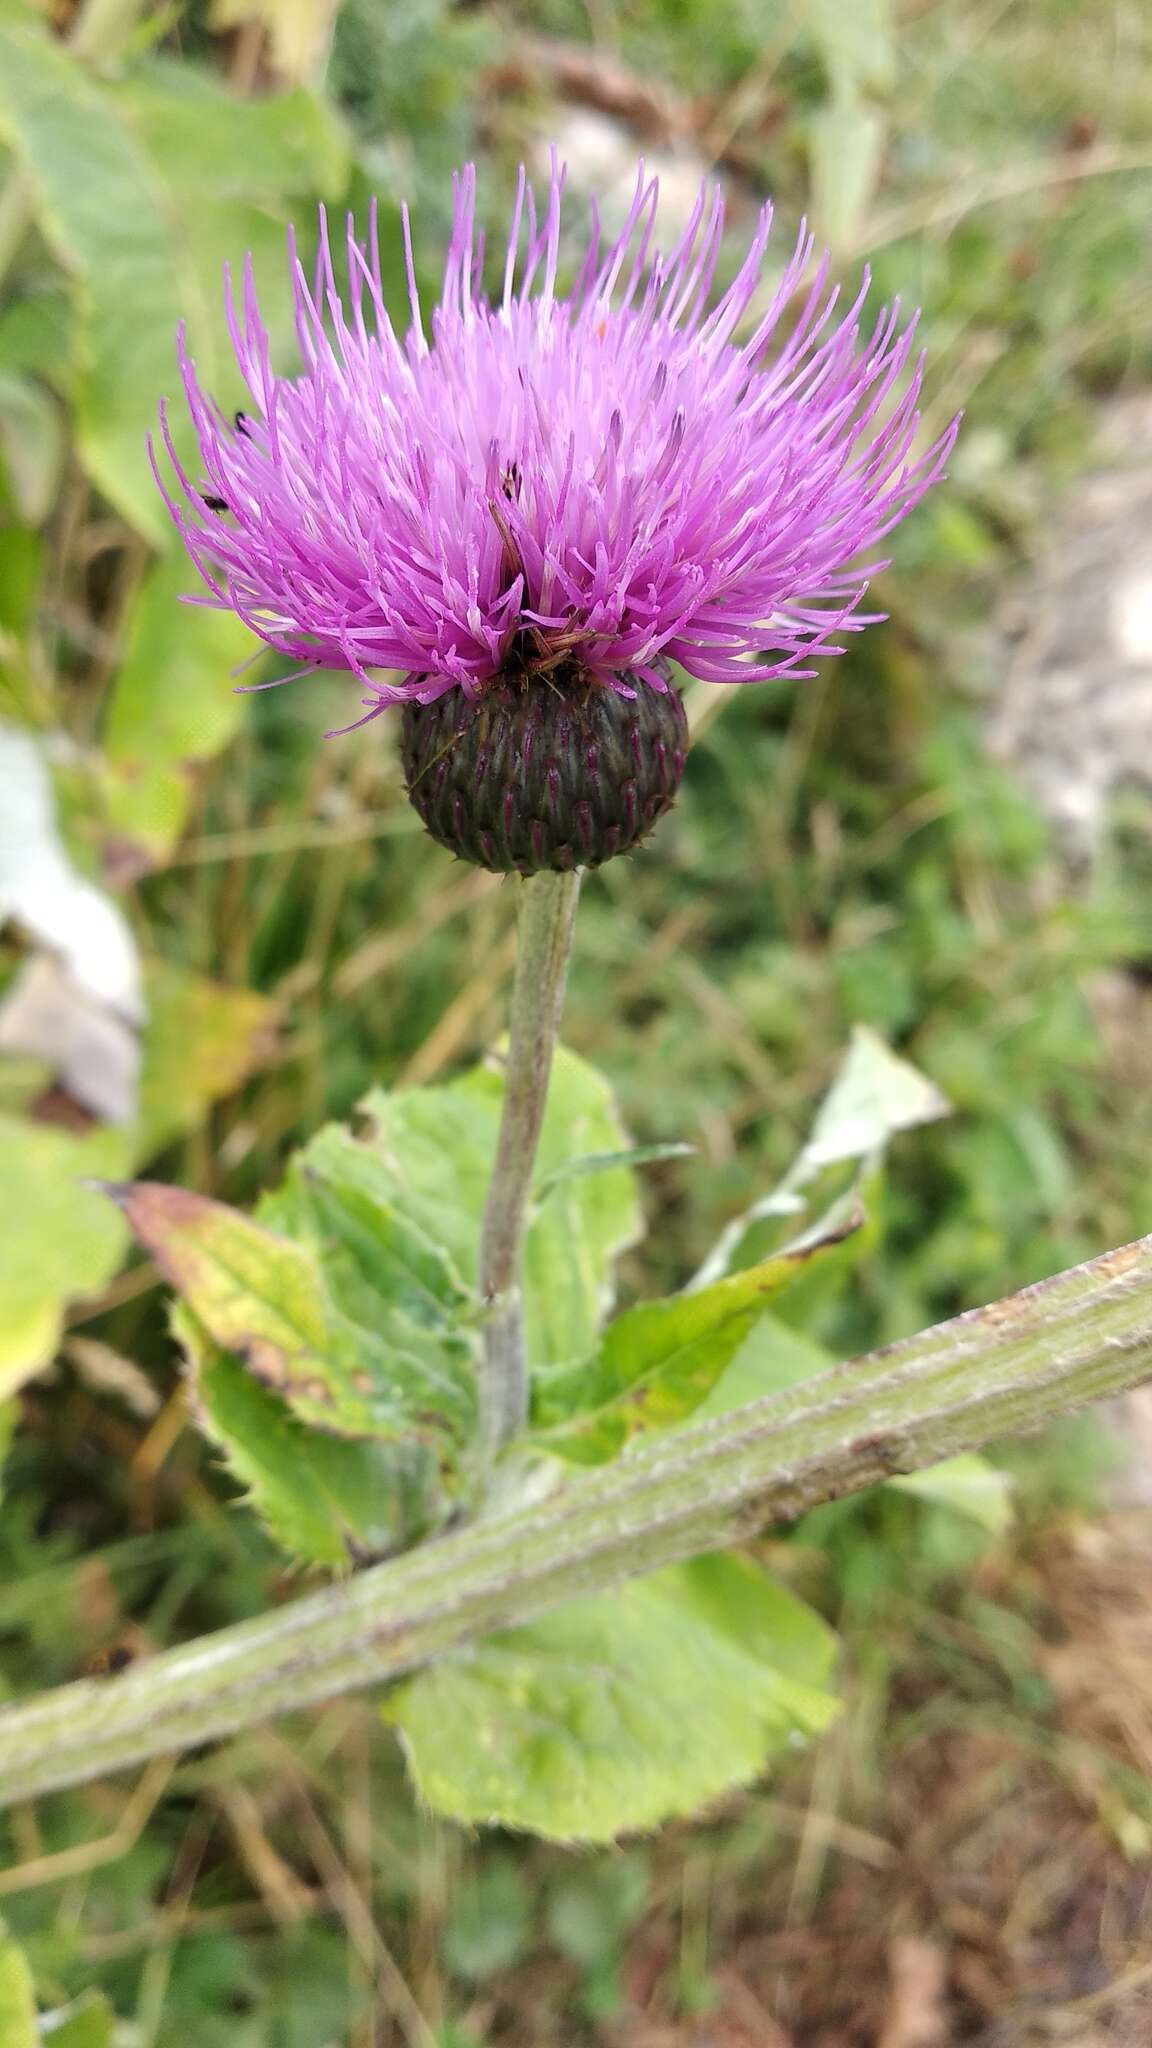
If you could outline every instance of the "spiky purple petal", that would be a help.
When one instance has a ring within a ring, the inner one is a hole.
[[[181,333],[178,348],[184,390],[199,444],[202,479],[185,475],[161,421],[172,482],[157,481],[210,595],[298,665],[349,669],[362,683],[369,715],[395,701],[432,702],[454,687],[476,696],[512,659],[546,666],[563,656],[615,689],[625,674],[661,690],[667,659],[709,682],[740,683],[795,672],[875,616],[859,610],[873,562],[861,563],[942,472],[957,424],[916,453],[921,359],[912,355],[915,323],[884,307],[865,336],[859,324],[868,280],[845,313],[805,230],[766,303],[759,294],[772,208],[765,206],[738,276],[709,304],[725,217],[719,190],[702,189],[687,227],[666,257],[653,252],[658,188],[641,170],[623,231],[605,247],[597,220],[572,290],[557,292],[562,174],[554,169],[542,215],[521,172],[498,299],[483,296],[472,167],[454,179],[454,216],[440,299],[425,330],[404,217],[410,325],[397,336],[383,299],[374,212],[364,246],[347,221],[341,297],[324,216],[313,283],[291,252],[300,375],[276,377],[247,258],[238,296],[228,284],[227,322],[252,409],[233,421],[202,392]],[[794,317],[774,352],[771,344],[788,309]]]

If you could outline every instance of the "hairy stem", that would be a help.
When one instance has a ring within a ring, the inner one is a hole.
[[[397,1677],[483,1634],[527,1620],[567,1599],[748,1536],[757,1529],[897,1472],[914,1470],[1014,1430],[1031,1428],[1078,1404],[1122,1391],[1152,1374],[1152,1237],[727,1416],[658,1435],[604,1470],[576,1475],[531,1509],[500,1514],[243,1624],[165,1653],[114,1679],[81,1681],[0,1713],[0,1803],[9,1803],[223,1735],[342,1692]]]
[[[528,1379],[524,1349],[520,1278],[521,1257],[534,1165],[561,1013],[580,881],[579,873],[545,872],[522,881],[518,926],[518,950],[512,999],[504,1102],[498,1143],[482,1221],[478,1263],[479,1290],[489,1309],[484,1330],[480,1396],[481,1448],[489,1461],[522,1426],[526,1416]]]

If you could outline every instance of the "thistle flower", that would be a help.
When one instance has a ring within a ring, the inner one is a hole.
[[[709,305],[725,219],[721,192],[703,187],[686,227],[666,256],[655,252],[657,185],[641,171],[622,232],[606,242],[593,209],[590,239],[570,290],[558,289],[563,174],[554,166],[542,212],[521,172],[498,294],[485,297],[472,168],[454,179],[454,216],[440,299],[425,329],[404,214],[410,326],[398,337],[383,301],[375,218],[364,246],[347,222],[342,300],[323,214],[313,285],[291,251],[300,375],[274,375],[247,259],[238,303],[228,290],[228,326],[252,408],[230,419],[202,392],[180,336],[180,369],[203,464],[199,481],[186,476],[162,426],[179,493],[160,487],[209,594],[302,668],[344,668],[361,684],[363,725],[393,704],[404,708],[403,750],[410,795],[434,837],[496,870],[591,865],[636,843],[674,799],[688,737],[670,664],[717,685],[812,673],[812,658],[841,652],[840,636],[871,622],[861,607],[876,547],[942,472],[956,426],[915,454],[921,362],[912,355],[915,324],[893,304],[860,329],[867,278],[845,312],[803,228],[775,289],[761,287],[772,209],[766,205],[734,281]]]

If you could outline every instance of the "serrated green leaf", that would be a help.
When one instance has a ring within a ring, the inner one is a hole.
[[[774,1756],[827,1725],[837,1705],[825,1688],[835,1645],[823,1622],[741,1557],[719,1556],[666,1570],[602,1596],[578,1600],[527,1626],[499,1634],[446,1659],[393,1693],[384,1713],[401,1730],[418,1793],[434,1809],[460,1821],[523,1828],[556,1840],[604,1841],[694,1810],[760,1772]]]
[[[373,1297],[371,1321],[357,1321],[335,1304],[316,1251],[221,1203],[159,1183],[137,1182],[112,1190],[133,1231],[216,1345],[239,1356],[252,1376],[279,1396],[302,1421],[345,1437],[453,1436],[465,1441],[472,1430],[475,1400],[472,1356],[464,1338],[427,1329],[382,1293]]]
[[[375,1148],[338,1125],[325,1127],[293,1158],[281,1188],[263,1197],[257,1213],[262,1221],[311,1246],[324,1265],[326,1280],[337,1302],[354,1321],[372,1322],[382,1299],[393,1303],[418,1324],[448,1334],[476,1307],[441,1246],[407,1214],[397,1198],[394,1176]]]
[[[5,1936],[4,1927],[0,1922],[0,2041],[4,2048],[37,2048],[39,2035],[31,1974],[21,1949]]]
[[[898,1490],[951,1510],[975,1522],[991,1535],[1001,1535],[1012,1524],[1014,1475],[995,1466],[978,1453],[965,1453],[911,1474],[896,1476],[887,1483]]]
[[[538,1383],[534,1416],[549,1451],[577,1462],[593,1464],[611,1459],[636,1435],[682,1422],[707,1397],[772,1298],[792,1281],[803,1256],[784,1254],[703,1288],[635,1306],[608,1325],[593,1356]]]
[[[627,1143],[607,1081],[573,1053],[560,1048],[556,1057],[538,1156],[539,1183],[550,1190],[536,1204],[527,1233],[524,1266],[525,1329],[530,1362],[535,1368],[556,1366],[588,1353],[612,1301],[616,1257],[640,1236],[642,1225],[634,1179],[627,1167],[612,1167],[592,1178],[559,1178],[563,1166],[590,1153],[622,1151]],[[476,1245],[500,1115],[503,1082],[497,1072],[481,1067],[444,1087],[370,1094],[361,1107],[374,1126],[372,1144],[393,1177],[398,1202],[448,1254],[464,1283],[474,1285]]]
[[[234,1356],[216,1346],[188,1309],[179,1306],[173,1314],[173,1330],[190,1363],[198,1421],[220,1448],[276,1542],[298,1560],[337,1569],[366,1556],[378,1556],[409,1545],[438,1519],[436,1458],[422,1445],[346,1439],[306,1426],[274,1392],[259,1383]]]

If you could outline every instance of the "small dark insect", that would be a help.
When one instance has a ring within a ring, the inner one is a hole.
[[[519,463],[513,460],[504,470],[501,481],[502,494],[510,501],[518,495],[522,479]]]
[[[227,512],[229,508],[226,500],[218,496],[209,494],[202,494],[202,501],[209,510],[216,513]]]
[[[241,410],[236,410],[234,417],[235,432],[245,438],[249,437],[249,425],[247,415]]]

